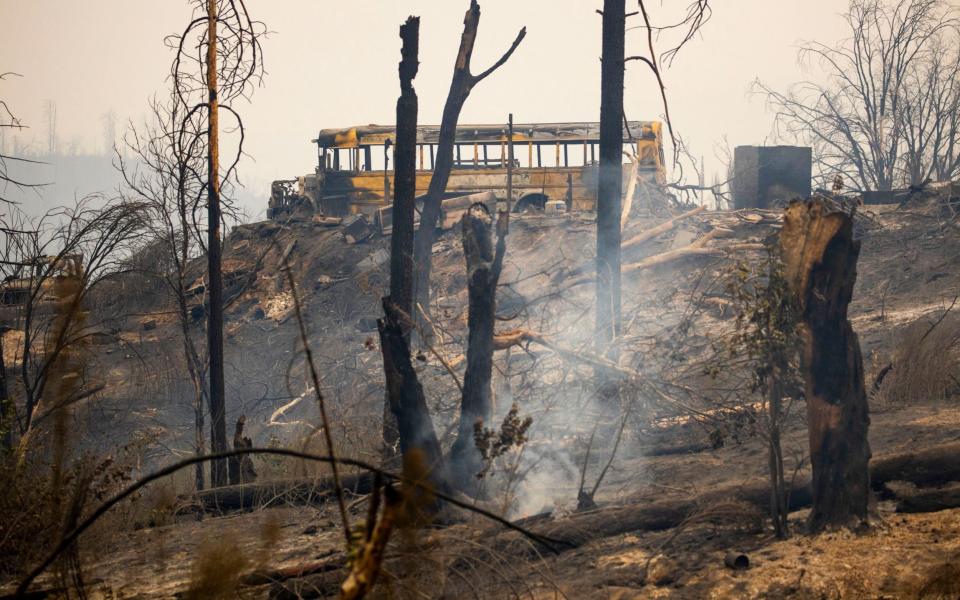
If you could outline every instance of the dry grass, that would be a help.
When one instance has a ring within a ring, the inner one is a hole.
[[[14,454],[8,454],[0,459],[0,529],[0,578],[16,577],[35,565],[59,542],[62,532],[71,528],[87,511],[112,494],[129,480],[129,466],[122,461],[109,457],[94,457],[85,455],[67,464],[58,476],[49,464],[30,455],[19,462]],[[79,554],[73,553],[75,566],[79,568]]]
[[[960,315],[951,313],[925,317],[916,321],[905,330],[896,349],[892,362],[893,368],[884,380],[879,390],[881,399],[900,404],[923,402],[941,402],[957,392],[960,387]]]
[[[955,555],[946,560],[935,564],[923,570],[905,581],[900,582],[899,588],[895,590],[897,597],[912,600],[953,600],[960,597],[960,555]]]
[[[185,600],[225,600],[238,597],[241,576],[252,564],[250,560],[244,556],[236,540],[228,536],[221,538],[209,540],[200,546],[192,567],[190,587],[184,595]]]

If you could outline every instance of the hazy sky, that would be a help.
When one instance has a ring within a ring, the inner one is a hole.
[[[242,177],[265,202],[269,181],[312,171],[316,153],[309,141],[318,129],[369,123],[392,123],[398,90],[399,26],[409,14],[421,15],[420,71],[415,83],[420,100],[420,123],[438,123],[450,79],[467,0],[246,0],[254,17],[265,22],[272,33],[263,45],[268,75],[248,105],[239,105],[246,122],[252,159],[243,166]],[[182,30],[191,13],[184,0],[0,0],[0,20],[5,26],[0,41],[0,71],[15,71],[24,77],[0,82],[0,94],[31,129],[22,138],[36,137],[36,148],[47,138],[43,104],[52,99],[57,105],[57,135],[62,144],[77,143],[91,151],[103,147],[102,114],[114,110],[120,122],[143,119],[148,97],[164,88],[172,53],[163,44],[163,36]],[[771,130],[771,118],[760,99],[748,95],[749,84],[755,77],[780,88],[804,76],[796,60],[796,45],[806,39],[835,40],[844,37],[840,15],[846,0],[714,0],[714,16],[665,73],[674,124],[697,154],[705,154],[709,181],[717,167],[713,147],[726,134],[732,145],[762,143]],[[509,63],[475,89],[464,109],[461,122],[504,122],[511,111],[518,122],[583,121],[599,119],[600,0],[481,0],[482,18],[474,58],[474,72],[484,69],[505,50],[523,25],[528,35]],[[644,66],[633,61],[626,77],[625,105],[629,119],[659,119],[662,109],[654,79]],[[685,7],[688,0],[654,0],[649,7],[655,25]],[[645,32],[640,28],[627,32],[627,54],[646,53]],[[246,207],[255,216],[264,207]]]

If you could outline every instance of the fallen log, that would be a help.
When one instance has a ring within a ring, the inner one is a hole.
[[[927,513],[960,507],[960,487],[924,490],[899,497],[895,508],[898,513]]]
[[[638,450],[639,455],[645,457],[649,457],[668,456],[686,454],[695,454],[716,449],[713,444],[706,441],[693,441],[688,443],[641,446]]]
[[[331,478],[277,481],[214,488],[180,498],[181,513],[197,510],[212,512],[238,511],[282,504],[321,504],[327,501],[335,489]],[[874,490],[883,490],[885,484],[891,481],[903,481],[923,487],[938,486],[960,480],[960,442],[952,442],[917,451],[886,455],[873,459],[870,465],[871,485]],[[535,332],[520,330],[495,336],[495,344],[499,350],[525,341],[534,341],[555,349],[555,345]],[[675,446],[654,444],[644,453],[651,456],[707,451],[706,443],[694,442]],[[342,476],[344,489],[357,494],[369,493],[372,488],[373,477],[365,472]],[[579,358],[602,368],[616,368],[599,357],[584,357],[581,352]],[[903,506],[919,506],[926,501],[933,507],[937,490],[930,490],[930,500],[919,500]],[[634,371],[620,367],[615,369],[625,376],[639,376]],[[755,490],[749,492],[744,500],[760,496]],[[573,356],[578,353],[561,350],[563,354]],[[766,495],[759,501],[762,505],[769,499]],[[944,504],[953,496],[944,495]],[[654,512],[667,513],[662,510],[654,508]],[[764,494],[768,494],[768,488],[764,488]]]
[[[638,247],[672,230],[682,221],[703,212],[707,207],[700,206],[668,220],[658,225],[637,234],[621,243],[621,250],[624,251]],[[559,273],[554,279],[554,283],[558,284],[565,280],[570,280],[566,287],[571,287],[592,281],[595,277],[594,271],[595,266],[593,262]]]
[[[706,206],[701,206],[681,214],[666,221],[656,226],[641,232],[632,237],[627,239],[622,242],[622,249],[642,244],[672,230],[679,223],[706,210]]]
[[[240,511],[285,504],[290,505],[319,504],[325,502],[336,489],[332,478],[320,478],[261,482],[217,487],[181,497],[178,503],[179,508],[177,512],[181,514],[193,511],[220,513],[234,511]],[[370,493],[373,478],[368,472],[341,476],[342,484],[345,490],[358,494]]]
[[[737,486],[729,486],[701,494],[692,498],[666,499],[646,504],[635,504],[606,507],[593,511],[578,513],[535,529],[536,533],[562,542],[570,547],[577,547],[593,540],[636,531],[661,531],[679,526],[692,517],[718,503],[732,501],[753,505],[765,511],[770,501],[769,483],[765,480],[753,480]],[[960,481],[960,443],[951,443],[918,452],[890,455],[876,459],[871,466],[871,485],[880,490],[889,481],[940,483],[951,480]],[[912,500],[902,499],[903,512],[925,512],[960,506],[960,488],[953,488],[949,494],[947,490],[936,490],[911,494]],[[794,481],[790,489],[788,510],[793,511],[809,507],[813,501],[810,475],[802,475]],[[511,532],[504,532],[496,536],[498,545],[511,546],[515,543],[530,545]],[[525,527],[535,526],[538,521],[548,520],[549,514],[523,520]]]
[[[624,265],[622,268],[624,273],[648,269],[691,256],[702,256],[721,257],[726,256],[734,252],[743,251],[762,250],[765,246],[761,243],[740,243],[719,247],[706,247],[706,243],[714,238],[712,231],[684,247],[648,257],[635,263]]]
[[[655,255],[647,257],[640,261],[622,266],[623,273],[627,273],[640,271],[688,257],[692,256],[723,257],[726,253],[724,249],[711,247],[710,249],[701,245],[696,241],[688,246],[672,250]]]
[[[635,194],[637,182],[639,174],[639,157],[632,153],[623,152],[630,160],[630,169],[623,204],[621,210],[620,225],[621,231],[625,228],[633,206],[633,199]]]
[[[905,481],[921,486],[929,486],[942,485],[951,481],[960,481],[960,442],[954,442],[917,451],[907,452],[875,459],[870,463],[871,485],[876,489],[889,481]]]
[[[706,247],[706,243],[715,238],[723,235],[723,230],[714,235],[710,232],[686,246],[647,257],[637,262],[623,265],[620,270],[623,274],[641,271],[657,267],[682,259],[695,256],[703,256],[715,258],[727,257],[736,252],[763,250],[765,247],[763,243],[751,242],[736,243],[723,246]],[[567,290],[580,285],[594,281],[596,276],[592,273],[582,273],[566,280],[562,290]]]
[[[269,592],[268,599],[273,600],[294,600],[331,597],[338,594],[342,583],[348,574],[347,569],[339,569],[274,583]]]
[[[733,501],[765,508],[770,499],[769,484],[764,480],[754,480],[739,486],[725,487],[690,498],[661,500],[645,504],[633,504],[602,508],[592,511],[576,513],[567,518],[536,528],[537,533],[561,541],[564,545],[561,549],[575,548],[598,539],[639,531],[661,531],[674,528],[686,522],[699,513],[707,511],[714,505]],[[808,477],[794,482],[790,495],[790,510],[795,510],[809,506],[811,499]],[[535,549],[510,532],[502,532],[493,543],[497,546]],[[537,520],[549,518],[544,516],[526,522],[528,527]]]
[[[344,570],[347,557],[341,553],[324,559],[275,569],[260,569],[247,574],[241,577],[241,582],[245,585],[253,586],[270,584],[300,578],[310,575],[337,570]]]

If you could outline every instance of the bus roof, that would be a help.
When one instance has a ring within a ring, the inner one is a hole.
[[[599,141],[599,122],[579,122],[573,123],[514,124],[514,141],[541,141],[545,142],[560,141]],[[312,142],[324,148],[351,148],[370,145],[383,145],[388,140],[395,142],[395,127],[370,124],[342,129],[323,129]],[[456,138],[458,143],[498,143],[507,140],[507,126],[491,124],[458,124]],[[657,121],[629,121],[623,130],[624,142],[659,138],[662,124]],[[418,127],[417,142],[425,144],[438,143],[440,127],[432,125]]]

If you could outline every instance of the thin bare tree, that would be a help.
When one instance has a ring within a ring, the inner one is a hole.
[[[11,205],[12,201],[5,197],[6,189],[11,186],[19,190],[41,187],[45,184],[25,181],[10,173],[10,163],[27,164],[44,164],[39,161],[33,160],[20,155],[15,146],[9,155],[6,146],[6,137],[8,132],[15,131],[21,131],[27,127],[15,114],[5,100],[0,97],[0,143],[0,183],[0,202]],[[16,77],[22,77],[18,73],[10,72],[1,72],[0,77],[0,82]]]
[[[167,39],[167,44],[176,51],[171,71],[174,93],[182,105],[189,108],[183,116],[185,122],[199,113],[204,117],[207,157],[206,173],[201,175],[206,188],[207,205],[205,250],[208,258],[208,293],[207,328],[209,367],[208,375],[211,422],[211,450],[217,453],[227,449],[223,338],[223,291],[221,261],[221,225],[224,213],[231,211],[221,194],[224,183],[236,178],[236,168],[243,153],[244,129],[239,113],[233,108],[233,102],[248,98],[253,88],[261,82],[264,73],[260,41],[265,32],[265,26],[251,17],[244,0],[192,0],[193,17],[182,34]],[[235,121],[233,129],[238,135],[235,152],[221,174],[220,145],[220,117],[221,109]],[[216,486],[227,484],[227,464],[223,461],[215,461],[212,466],[211,481]],[[196,222],[193,227],[199,232],[200,226]]]
[[[162,280],[174,305],[182,342],[184,359],[193,389],[193,408],[195,417],[194,450],[197,455],[205,453],[205,437],[204,432],[206,388],[206,349],[195,341],[188,302],[191,296],[189,289],[192,282],[187,273],[189,262],[197,257],[199,244],[191,226],[201,208],[205,186],[197,175],[203,172],[206,158],[206,138],[202,134],[204,125],[199,117],[184,120],[183,115],[189,108],[180,103],[175,94],[165,104],[155,98],[150,104],[151,118],[139,128],[130,126],[123,139],[124,146],[134,160],[127,159],[119,149],[115,153],[117,166],[124,180],[125,193],[143,202],[147,208],[149,234],[144,243],[145,248],[156,249],[163,255],[152,275]],[[204,488],[204,463],[196,463],[195,481],[198,491]]]
[[[61,413],[61,409],[89,397],[103,387],[84,370],[71,371],[69,389],[65,389],[64,363],[75,348],[83,344],[96,331],[86,325],[87,300],[92,290],[107,276],[125,267],[124,262],[143,226],[143,205],[136,203],[109,201],[104,208],[93,208],[89,198],[70,208],[59,208],[33,219],[26,217],[15,207],[0,216],[0,229],[3,235],[4,258],[0,263],[0,272],[7,283],[3,293],[17,295],[8,299],[16,309],[9,327],[22,331],[22,341],[15,350],[19,367],[21,398],[14,400],[14,420],[22,450],[26,449],[33,430],[51,416]]]
[[[936,38],[930,43],[924,59],[917,68],[909,70],[904,87],[905,100],[902,104],[898,118],[903,133],[904,157],[901,166],[903,180],[912,185],[919,185],[928,180],[942,181],[951,179],[960,174],[960,36],[957,28],[952,28]]]
[[[816,165],[825,184],[839,174],[862,190],[891,190],[896,184],[911,183],[928,175],[949,176],[943,169],[930,169],[936,155],[947,156],[956,172],[957,129],[950,127],[956,113],[940,113],[957,105],[950,95],[955,93],[956,81],[955,58],[939,54],[944,47],[956,47],[958,21],[949,3],[942,0],[852,0],[843,18],[851,36],[835,46],[816,41],[806,42],[798,52],[803,64],[822,68],[823,78],[799,82],[786,91],[776,90],[757,80],[753,90],[763,96],[776,113],[777,134],[813,146]]]

